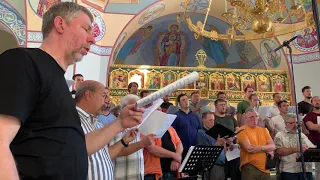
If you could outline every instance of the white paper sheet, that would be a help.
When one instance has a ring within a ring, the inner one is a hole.
[[[157,109],[163,102],[163,101],[161,98],[159,99],[155,101],[154,101],[152,106],[144,110],[146,111],[143,114],[143,119],[141,123],[141,124],[138,125],[134,128],[139,128],[148,118],[153,112],[157,110]]]
[[[70,87],[75,83],[73,82],[75,81],[71,80],[66,79],[66,80],[68,87],[68,88],[72,88]]]
[[[202,107],[203,106],[207,106],[211,101],[212,103],[212,100],[206,99],[201,99],[199,103],[196,105]]]
[[[289,106],[289,110],[288,113],[296,113],[296,107],[294,106]]]
[[[139,130],[141,134],[146,135],[151,134],[155,134],[156,136],[156,138],[161,138],[164,134],[169,128],[172,124],[176,118],[177,116],[175,115],[163,113],[163,112],[156,110],[143,122],[144,123],[140,125]]]
[[[231,152],[228,148],[228,151],[226,153],[226,157],[227,161],[231,161],[232,160],[240,157],[240,153],[239,146],[238,144],[235,144],[233,149]]]
[[[179,109],[179,107],[171,105],[170,105],[166,113],[169,114],[175,114]]]
[[[259,118],[262,120],[264,120],[271,117],[271,110],[270,106],[260,106],[258,109]]]
[[[189,84],[194,82],[198,80],[199,78],[199,74],[196,72],[192,72],[186,76],[170,84],[163,88],[162,88],[155,92],[137,101],[136,104],[137,107],[142,107],[152,102],[165,96],[166,95],[171,93],[188,85]]]

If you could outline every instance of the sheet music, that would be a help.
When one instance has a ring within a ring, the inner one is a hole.
[[[226,153],[226,157],[227,161],[231,161],[232,160],[240,157],[240,151],[239,146],[238,144],[234,144],[234,147],[232,151],[231,152],[228,147],[228,151]]]
[[[136,106],[138,107],[142,107],[152,102],[165,96],[166,95],[171,93],[188,85],[189,84],[194,82],[198,80],[199,78],[199,74],[196,72],[192,72],[186,76],[170,84],[165,87],[160,89],[157,91],[153,93],[152,93],[144,98],[141,99],[136,102]]]
[[[170,105],[166,113],[169,114],[175,114],[178,110],[179,112],[179,107],[171,105]]]
[[[169,128],[172,124],[176,118],[177,116],[175,115],[163,113],[163,112],[156,110],[149,116],[139,128],[140,133],[144,135],[152,134],[156,134],[156,138],[161,138],[164,134]]]
[[[134,128],[139,128],[148,118],[156,109],[157,111],[157,109],[163,102],[163,101],[161,98],[159,99],[155,101],[154,101],[152,106],[144,110],[146,111],[143,114],[143,119],[141,123],[141,124],[138,125]]]
[[[212,100],[206,99],[201,99],[199,103],[196,105],[202,107],[203,106],[207,106],[211,101],[212,103]]]

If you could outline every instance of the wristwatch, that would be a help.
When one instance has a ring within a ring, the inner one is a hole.
[[[265,147],[263,146],[261,146],[261,150],[264,151],[265,151]]]
[[[124,147],[128,147],[128,143],[127,145],[123,139],[121,139],[121,142]]]

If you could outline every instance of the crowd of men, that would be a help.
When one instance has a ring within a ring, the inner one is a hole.
[[[289,105],[278,92],[273,95],[274,105],[270,106],[272,114],[268,118],[258,114],[261,103],[258,96],[250,86],[245,89],[246,98],[234,108],[228,102],[226,93],[219,91],[213,107],[199,106],[201,94],[194,92],[190,95],[180,94],[176,100],[179,110],[175,113],[177,117],[161,138],[156,138],[154,134],[142,134],[134,127],[141,123],[144,110],[152,105],[152,103],[142,107],[136,107],[135,102],[141,98],[148,96],[150,92],[145,90],[138,93],[138,84],[132,81],[128,86],[128,95],[124,96],[118,106],[110,102],[110,90],[98,81],[85,80],[81,74],[74,75],[74,90],[70,93],[64,75],[68,66],[80,61],[88,52],[91,45],[95,43],[92,27],[93,17],[86,7],[71,2],[62,2],[53,6],[44,14],[42,28],[43,42],[40,48],[18,48],[9,50],[0,55],[0,75],[3,86],[0,90],[1,99],[0,108],[0,179],[7,180],[110,180],[114,179],[121,180],[165,180],[187,176],[177,171],[191,146],[201,145],[216,146],[224,146],[223,150],[210,172],[205,174],[205,179],[216,180],[239,180],[270,180],[270,169],[266,167],[267,159],[279,157],[277,168],[279,177],[284,180],[302,180],[301,163],[295,162],[299,154],[297,115],[288,112]],[[298,104],[300,116],[305,115],[301,124],[304,134],[302,134],[303,151],[318,145],[320,141],[320,126],[317,121],[320,114],[320,97],[311,95],[311,88],[307,86],[301,89],[305,99]],[[209,136],[206,131],[219,124],[234,132],[241,131],[236,137],[225,138],[219,136],[215,138]],[[240,157],[230,161],[226,160],[226,152],[236,150],[240,144]],[[162,98],[164,102],[158,109],[165,113],[171,105],[169,94]],[[307,179],[312,180],[312,164],[306,163]]]

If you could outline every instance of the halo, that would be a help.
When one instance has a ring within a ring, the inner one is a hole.
[[[168,27],[168,31],[171,31],[171,29],[170,29],[172,25],[177,25],[178,27],[177,33],[178,32],[181,30],[181,25],[180,24],[176,22],[173,22],[169,24]]]

